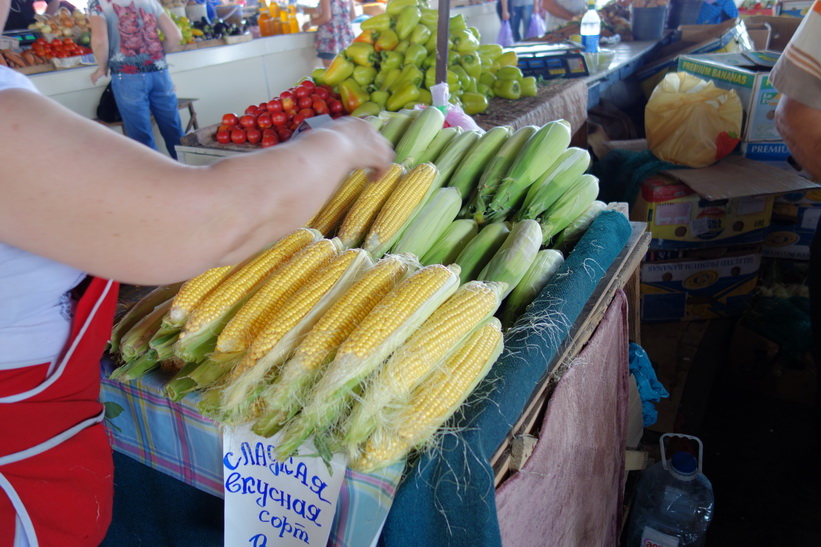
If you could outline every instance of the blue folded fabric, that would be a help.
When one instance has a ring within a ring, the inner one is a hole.
[[[453,419],[451,433],[444,434],[441,443],[410,464],[408,473],[399,488],[379,542],[383,546],[454,545],[501,546],[495,501],[494,473],[489,461],[523,411],[535,386],[548,371],[548,366],[593,292],[630,237],[631,225],[623,215],[614,211],[604,211],[596,219],[570,255],[533,304],[506,335],[505,350],[486,378]]]

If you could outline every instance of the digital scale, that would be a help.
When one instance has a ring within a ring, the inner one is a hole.
[[[35,42],[35,40],[41,36],[40,32],[36,30],[25,29],[23,30],[11,30],[3,32],[2,37],[8,39],[1,41],[6,42],[12,40],[17,42],[18,46],[28,46]]]
[[[508,48],[516,51],[518,58],[518,67],[525,76],[541,77],[545,79],[574,78],[585,77],[590,74],[580,45],[567,43],[549,44],[534,42],[524,42]]]

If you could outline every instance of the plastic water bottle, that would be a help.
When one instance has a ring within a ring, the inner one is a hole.
[[[588,9],[581,20],[580,33],[585,51],[589,53],[595,53],[599,52],[599,41],[601,30],[601,19],[596,9],[596,0],[589,0],[588,5]]]
[[[639,480],[624,547],[687,547],[704,545],[706,532],[713,516],[714,498],[711,483],[701,471],[703,447],[698,438],[685,435],[665,434],[660,440],[662,461],[645,470]],[[669,461],[665,458],[664,441],[667,436],[682,437],[697,441],[699,449],[698,461],[690,452],[675,452]]]

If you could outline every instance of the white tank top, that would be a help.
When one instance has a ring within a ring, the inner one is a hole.
[[[86,276],[84,272],[0,242],[0,370],[18,368],[56,360],[61,353],[70,333],[72,311],[72,303],[68,293]],[[0,67],[0,91],[11,88],[22,88],[37,92],[32,82],[22,74],[5,67]]]

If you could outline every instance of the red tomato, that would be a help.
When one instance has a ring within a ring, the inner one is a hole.
[[[262,136],[261,147],[266,148],[275,145],[279,143],[279,137],[275,134],[270,134]]]
[[[299,111],[298,116],[302,116],[304,120],[305,119],[310,118],[315,116],[315,112],[310,108],[304,108]]]
[[[338,113],[342,112],[343,108],[341,101],[335,99],[331,99],[326,102],[331,113]]]
[[[254,115],[257,109],[257,105],[250,105],[245,109],[244,113],[247,115]]]
[[[293,118],[298,112],[298,110],[294,104],[294,107],[287,110],[285,112],[289,119]]]
[[[277,129],[277,133],[281,142],[286,141],[290,139],[292,135],[292,131],[287,128],[283,126]]]
[[[304,120],[305,118],[302,114],[298,114],[292,118],[290,128],[291,126],[292,130],[299,126]]]
[[[246,129],[251,128],[256,126],[256,120],[255,116],[251,115],[245,115],[240,118],[239,123],[242,127]]]
[[[273,125],[279,127],[284,126],[288,120],[288,116],[283,112],[275,112],[271,114],[271,120]]]
[[[53,46],[60,46],[62,45],[62,41],[56,38],[55,38],[51,40],[50,44]]]
[[[287,111],[288,110],[294,108],[295,105],[294,94],[289,91],[285,91],[280,94],[280,98],[282,103],[283,109]]]
[[[316,99],[312,104],[312,109],[317,115],[328,114],[330,113],[327,103],[320,99]]]
[[[222,129],[217,131],[216,135],[216,139],[219,143],[223,144],[227,144],[231,142],[231,132],[225,129]]]
[[[246,132],[242,129],[236,127],[231,133],[230,137],[232,142],[238,144],[242,144],[246,142],[247,138]]]
[[[218,131],[225,130],[229,132],[236,128],[236,124],[228,125],[224,124],[220,124],[218,127]]]
[[[311,94],[311,90],[307,88],[300,85],[301,86],[298,86],[294,89],[293,94],[296,99],[300,99],[304,97],[306,97]]]
[[[256,144],[260,142],[262,138],[262,133],[258,129],[254,128],[249,128],[246,132],[247,141],[252,144]]]
[[[316,88],[316,84],[311,80],[305,80],[300,83],[300,86],[305,87],[310,90],[312,94]]]
[[[277,133],[276,130],[272,127],[268,128],[267,128],[262,131],[262,135],[263,139],[266,135],[275,135],[276,137]]]
[[[314,94],[318,95],[322,100],[327,100],[331,95],[330,91],[324,87],[319,87],[315,88]]]
[[[256,120],[256,123],[259,128],[262,129],[270,128],[272,124],[271,116],[266,113],[259,115]]]
[[[258,113],[259,111],[263,111],[263,112],[267,111],[267,102],[263,102],[258,105],[257,109]]]
[[[303,97],[298,99],[297,104],[298,108],[301,109],[310,108],[313,103],[313,100],[309,97],[311,96],[305,96]]]
[[[274,98],[267,103],[267,110],[270,112],[280,112],[283,110],[281,100],[278,98]]]
[[[231,126],[237,124],[239,120],[236,114],[232,113],[228,113],[223,115],[222,120],[222,125]]]

